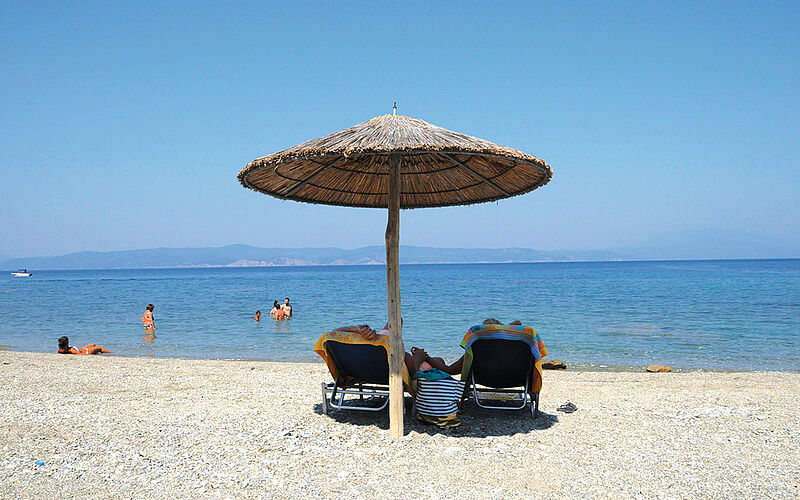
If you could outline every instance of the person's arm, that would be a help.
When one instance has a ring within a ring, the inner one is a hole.
[[[378,335],[376,331],[370,328],[366,323],[362,325],[356,325],[339,327],[334,329],[333,331],[338,331],[356,333],[360,334],[366,340],[371,340],[377,337]]]

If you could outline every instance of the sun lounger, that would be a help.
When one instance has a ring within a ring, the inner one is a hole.
[[[513,410],[524,409],[530,400],[531,413],[534,417],[538,416],[539,395],[541,388],[541,358],[547,355],[546,348],[536,332],[530,327],[503,325],[479,325],[471,328],[465,336],[462,346],[466,351],[462,379],[468,382],[464,398],[472,398],[481,408]]]
[[[329,383],[322,383],[323,413],[328,415],[329,407],[338,410],[381,411],[388,406],[389,392],[388,337],[382,336],[370,341],[365,340],[357,333],[333,331],[324,333],[317,342],[313,350],[321,356],[326,363],[334,381]],[[404,366],[404,388],[413,395],[410,380]]]

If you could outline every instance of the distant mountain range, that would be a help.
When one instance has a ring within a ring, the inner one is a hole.
[[[166,267],[244,267],[310,265],[382,265],[385,261],[385,250],[383,246],[371,246],[350,250],[332,247],[322,248],[263,248],[239,244],[212,248],[168,248],[99,252],[87,251],[49,257],[10,258],[0,261],[0,268],[10,270],[24,267],[30,270],[59,269],[159,268]],[[791,246],[769,242],[762,238],[737,232],[705,232],[699,233],[689,232],[670,235],[641,248],[571,251],[546,251],[526,248],[478,249],[400,246],[400,261],[405,264],[539,262],[685,259],[788,258],[800,257],[800,251],[792,250]]]
[[[385,261],[385,248],[381,246],[372,246],[349,250],[331,247],[325,248],[263,248],[245,245],[231,245],[217,248],[162,248],[120,251],[98,252],[86,251],[51,257],[11,258],[0,263],[0,267],[7,269],[25,268],[32,269],[87,269],[185,267],[239,267],[317,265],[382,265]],[[619,257],[608,252],[558,252],[519,248],[493,249],[468,249],[401,246],[400,253],[401,263],[433,263],[526,262],[588,260],[613,260]]]

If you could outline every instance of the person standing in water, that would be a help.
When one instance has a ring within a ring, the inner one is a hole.
[[[151,331],[155,330],[154,322],[154,318],[153,314],[154,306],[153,304],[148,304],[145,311],[142,316],[142,321],[144,330],[148,330]]]
[[[280,305],[276,299],[273,304],[273,306],[269,313],[270,315],[275,316],[276,313],[279,309],[280,311]]]
[[[289,302],[290,302],[290,298],[286,297],[284,303],[281,307],[281,308],[284,312],[287,318],[287,319],[292,317],[292,307]]]

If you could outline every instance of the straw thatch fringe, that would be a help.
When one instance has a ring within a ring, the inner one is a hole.
[[[325,137],[307,141],[291,148],[254,160],[239,173],[238,178],[245,187],[283,199],[342,206],[387,208],[389,155],[402,154],[402,185],[401,208],[413,208],[462,205],[492,201],[526,193],[547,183],[552,178],[552,168],[542,160],[517,150],[438,127],[418,119],[387,114]]]

